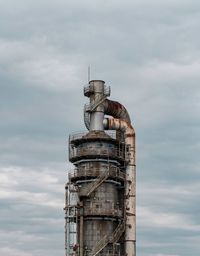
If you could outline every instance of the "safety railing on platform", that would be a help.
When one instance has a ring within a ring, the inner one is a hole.
[[[70,170],[69,173],[69,179],[75,178],[78,177],[92,177],[99,176],[101,172],[102,171],[98,168],[93,168],[85,167],[85,168]],[[120,170],[120,168],[116,167],[109,167],[109,169],[105,171],[107,171],[108,172],[108,176],[116,178],[123,180],[125,180],[125,173]]]
[[[88,131],[84,131],[86,132],[73,133],[69,135],[69,142],[71,142],[77,140],[83,139],[88,133]],[[117,139],[116,132],[117,131],[111,130],[105,130],[104,132],[108,135],[113,139]]]
[[[123,217],[123,211],[121,209],[109,206],[111,207],[107,208],[103,208],[102,209],[101,204],[96,205],[94,206],[100,206],[97,208],[92,206],[90,207],[85,207],[84,212],[84,216],[107,216],[121,218]]]
[[[97,155],[104,158],[113,159],[119,159],[123,160],[124,158],[124,151],[120,149],[117,146],[111,150],[108,151],[107,149],[103,148],[95,148],[95,151],[94,148],[79,148],[74,147],[70,148],[69,153],[69,158],[72,159],[80,158],[85,157],[90,157],[97,156]]]
[[[84,95],[87,96],[91,93],[95,92],[94,91],[94,86],[91,82],[91,84],[88,84],[84,86]],[[110,95],[110,86],[108,86],[104,85],[104,95],[109,97]]]

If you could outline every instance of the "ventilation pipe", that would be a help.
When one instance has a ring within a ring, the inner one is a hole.
[[[93,80],[89,82],[89,86],[84,88],[84,94],[90,98],[90,104],[85,106],[84,114],[84,118],[85,124],[87,129],[91,131],[96,130],[100,131],[106,129],[111,130],[115,130],[124,134],[124,137],[126,149],[126,158],[127,164],[126,168],[125,197],[125,250],[126,256],[136,256],[136,211],[135,207],[136,203],[136,175],[135,152],[135,132],[133,127],[132,127],[130,118],[128,113],[125,107],[121,104],[117,102],[113,101],[107,99],[107,96],[110,96],[110,89],[105,86],[105,82],[101,80]],[[104,115],[109,115],[109,118],[104,118]]]

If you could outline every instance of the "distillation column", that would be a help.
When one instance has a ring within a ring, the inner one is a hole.
[[[66,186],[66,204],[65,208],[66,214],[66,256],[93,256],[97,255],[106,256],[136,256],[135,243],[135,230],[136,228],[135,219],[135,132],[131,125],[129,116],[124,106],[117,102],[111,101],[106,98],[110,95],[110,88],[105,85],[104,81],[98,80],[92,80],[84,89],[84,95],[90,99],[90,103],[84,107],[84,119],[86,127],[90,131],[83,134],[71,135],[69,138],[69,159],[75,166],[75,170],[69,174],[69,180]],[[114,130],[117,132],[108,132],[104,130]]]

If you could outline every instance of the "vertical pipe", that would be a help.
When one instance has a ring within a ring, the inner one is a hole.
[[[66,256],[69,254],[70,243],[69,242],[69,219],[68,215],[69,215],[68,211],[69,211],[68,207],[69,195],[68,186],[66,183],[65,190],[65,216],[66,220],[65,227],[65,247],[66,251],[65,249]]]
[[[135,185],[134,187],[135,182],[133,177],[134,175],[134,166],[128,166],[126,170],[126,180],[125,197],[125,201],[126,221],[125,240],[125,246],[126,252],[128,256],[134,256],[136,255],[135,248],[136,232],[135,226],[136,228],[135,215]]]
[[[104,114],[104,113],[100,111],[96,111],[92,113],[91,112],[90,119],[90,131],[95,131],[93,130],[97,131],[100,130],[104,130],[103,124]]]
[[[104,130],[103,124],[104,114],[104,107],[102,106],[97,106],[95,110],[91,112],[90,117],[90,131],[95,130]],[[93,80],[89,82],[90,85],[93,89],[93,94],[91,94],[90,99],[90,106],[92,106],[100,101],[104,95],[104,91],[105,85],[104,87],[105,82],[101,80]]]
[[[81,200],[80,205],[81,208],[80,213],[81,213],[80,216],[80,232],[79,230],[80,234],[80,256],[83,256],[83,207],[82,209],[83,205],[83,203]]]
[[[108,118],[104,120],[104,124],[107,129],[111,129],[120,130],[124,132],[125,138],[127,165],[126,170],[125,193],[125,215],[126,220],[125,235],[125,250],[126,256],[136,256],[136,224],[135,209],[135,205],[136,201],[135,200],[136,192],[135,188],[136,180],[135,155],[135,132],[133,128],[130,124],[125,121],[118,119],[110,118]]]
[[[136,224],[135,209],[135,205],[136,185],[135,187],[136,182],[136,178],[135,157],[135,133],[132,127],[128,126],[125,130],[125,142],[128,147],[128,149],[126,153],[128,154],[127,161],[128,159],[128,164],[126,170],[126,182],[125,195],[126,201],[125,199],[126,211],[126,223],[125,242],[126,252],[128,256],[135,256],[136,254],[136,247],[135,243],[136,239]]]

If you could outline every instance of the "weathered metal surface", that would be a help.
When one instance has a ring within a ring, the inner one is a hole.
[[[87,167],[83,168],[81,167],[78,169],[76,169],[70,172],[69,175],[69,179],[75,181],[78,179],[83,179],[87,177],[98,177],[101,173],[102,172],[100,169],[93,167],[92,169]],[[119,167],[114,166],[112,167],[108,166],[107,169],[108,167],[107,173],[108,171],[108,177],[118,180],[120,180],[124,181],[125,179],[125,173],[121,171]]]
[[[131,123],[130,118],[128,112],[124,106],[118,102],[114,101],[113,101],[106,99],[103,104],[104,108],[104,113],[118,119],[126,121],[127,123]]]
[[[110,94],[110,90],[102,80],[93,80],[84,89],[84,95],[90,98],[90,104],[85,107],[85,121],[86,127],[91,131],[88,133],[71,135],[69,139],[69,160],[75,164],[76,169],[69,173],[69,183],[66,187],[66,204],[65,208],[66,214],[66,237],[67,244],[66,251],[66,256],[123,256],[135,256],[135,152],[135,132],[131,125],[130,118],[128,113],[124,106],[117,102],[106,99]],[[114,133],[105,132],[103,128],[115,130]],[[110,115],[115,118],[104,119],[105,114]],[[77,195],[76,200],[72,200],[73,193]],[[72,227],[75,232],[71,231]]]
[[[95,89],[96,81],[99,81],[104,84],[104,90],[103,94],[108,97],[110,96],[110,87],[105,85],[105,82],[102,80],[92,80],[88,85],[84,86],[84,94],[86,97],[90,97],[92,93],[93,94],[95,93]]]
[[[112,131],[106,130],[108,131],[96,131],[84,132],[71,134],[69,137],[69,144],[75,144],[77,145],[85,141],[100,141],[98,140],[105,141],[112,141],[116,143],[122,143],[123,141],[118,140],[116,131]]]
[[[69,148],[69,158],[71,162],[73,162],[79,160],[83,158],[97,158],[97,156],[102,158],[111,159],[122,161],[124,161],[123,160],[125,156],[124,148],[117,145],[111,141],[108,143],[101,141],[87,141],[89,142],[85,141],[84,142],[78,145],[71,145]]]

